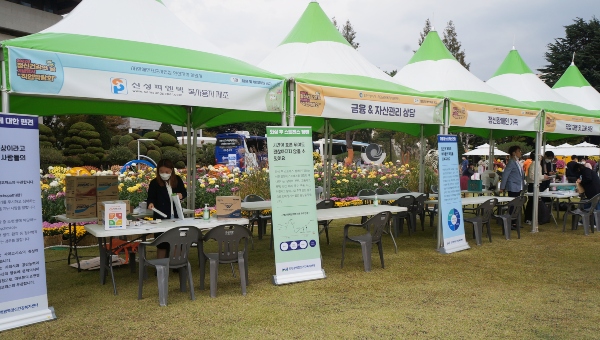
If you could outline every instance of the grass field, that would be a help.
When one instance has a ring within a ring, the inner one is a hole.
[[[238,278],[232,277],[229,266],[220,266],[218,297],[211,300],[208,289],[199,291],[199,273],[196,254],[192,256],[196,301],[190,301],[188,293],[178,292],[178,274],[170,273],[169,306],[159,308],[156,279],[152,274],[144,287],[144,299],[137,301],[137,274],[131,274],[126,267],[116,269],[118,296],[113,296],[111,285],[99,285],[98,271],[78,272],[66,265],[67,250],[45,250],[49,304],[55,308],[58,319],[0,333],[0,339],[19,339],[157,338],[166,339],[197,338],[221,339],[257,338],[440,338],[463,339],[503,338],[526,339],[596,339],[600,337],[600,233],[583,236],[583,229],[563,233],[561,228],[549,223],[540,227],[541,232],[534,234],[524,230],[520,239],[504,240],[499,226],[493,225],[493,243],[484,238],[483,246],[476,246],[468,226],[467,237],[472,249],[443,256],[436,252],[432,228],[408,236],[406,232],[398,237],[399,251],[395,255],[390,236],[384,236],[385,270],[380,267],[377,251],[373,252],[373,270],[369,274],[363,271],[360,247],[352,245],[347,249],[345,267],[340,269],[342,225],[355,220],[335,221],[330,232],[331,244],[327,245],[321,236],[321,248],[326,279],[275,287],[271,282],[274,266],[273,252],[268,250],[270,235],[261,241],[255,240],[255,249],[249,253],[249,284],[247,297],[242,296]],[[97,249],[93,247],[81,251],[86,255],[97,255]]]

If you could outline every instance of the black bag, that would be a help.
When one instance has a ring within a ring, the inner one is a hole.
[[[539,200],[538,203],[538,225],[549,223],[551,218],[550,214],[551,214],[549,207],[541,200]]]
[[[567,211],[568,209],[568,203],[564,202],[560,202],[558,205],[558,209],[561,211]]]

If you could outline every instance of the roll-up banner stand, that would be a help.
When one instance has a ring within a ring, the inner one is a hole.
[[[0,113],[0,331],[19,327],[56,318],[53,308],[48,306],[42,224],[41,196],[39,166],[40,162],[39,147],[38,117]]]
[[[272,279],[275,285],[326,278],[321,262],[315,192],[314,173],[312,155],[312,129],[308,127],[279,127],[267,127],[267,137],[268,149],[273,233],[275,253],[276,273]]]

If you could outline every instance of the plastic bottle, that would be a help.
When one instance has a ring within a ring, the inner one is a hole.
[[[203,219],[205,220],[209,220],[210,218],[210,212],[208,206],[208,204],[205,204],[205,206],[203,214]]]
[[[378,199],[377,194],[375,194],[375,198],[373,202],[374,206],[378,206]]]

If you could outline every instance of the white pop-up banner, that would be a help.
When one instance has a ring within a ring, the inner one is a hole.
[[[42,218],[39,164],[39,143],[38,118],[31,116],[4,114],[0,112],[0,331],[27,325],[56,318],[52,307],[48,307],[42,225]]]

